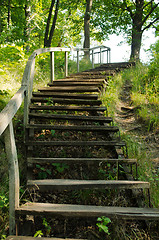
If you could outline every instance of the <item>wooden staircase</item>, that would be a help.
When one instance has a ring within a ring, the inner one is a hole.
[[[149,190],[150,184],[147,182],[126,179],[126,174],[130,175],[132,167],[136,170],[137,163],[136,159],[129,159],[126,153],[126,146],[125,142],[121,141],[118,127],[113,125],[113,119],[106,115],[107,111],[106,107],[102,105],[100,98],[100,93],[107,85],[107,80],[108,76],[113,75],[121,69],[129,67],[132,64],[126,63],[121,64],[107,64],[94,69],[77,74],[49,83],[47,87],[39,88],[37,92],[33,92],[29,109],[29,122],[26,127],[26,137],[25,142],[26,148],[27,170],[27,188],[35,192],[35,201],[25,203],[16,208],[16,219],[26,215],[37,216],[68,218],[96,218],[101,216],[105,216],[112,219],[159,220],[159,210],[145,207],[141,208],[137,206],[115,206],[107,205],[103,202],[97,206],[90,203],[77,204],[78,200],[74,203],[57,201],[53,199],[48,202],[41,202],[40,197],[36,198],[36,191],[43,196],[42,199],[49,193],[54,191],[63,193],[63,198],[68,191],[96,190],[98,199],[98,190],[112,190],[144,189]],[[103,171],[116,171],[113,173],[114,179],[110,179],[106,174],[99,174],[102,165]],[[33,239],[30,237],[20,237],[10,236],[8,240],[14,239],[27,240]],[[119,170],[125,166],[130,168],[130,172],[122,174]],[[62,173],[57,170],[58,165],[64,168]],[[40,179],[40,170],[46,173]],[[49,238],[52,239],[62,239],[60,238]],[[118,150],[121,150],[119,155]]]

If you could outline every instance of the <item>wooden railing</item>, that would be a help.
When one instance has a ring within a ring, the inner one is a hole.
[[[100,60],[102,52],[107,52],[107,62],[111,61],[110,60],[110,48],[103,46],[89,49],[82,49],[77,48],[73,49],[69,48],[51,48],[39,49],[33,52],[28,61],[26,65],[20,89],[19,89],[6,106],[0,113],[0,136],[3,135],[5,144],[6,153],[8,161],[9,169],[9,234],[15,234],[15,209],[19,207],[19,172],[17,152],[16,147],[14,134],[12,121],[14,117],[21,105],[24,99],[24,129],[28,121],[28,111],[30,102],[32,95],[33,82],[35,65],[35,59],[37,55],[44,53],[50,52],[51,60],[51,81],[55,80],[54,79],[54,52],[58,52],[60,51],[65,52],[65,76],[69,75],[68,74],[68,52],[75,51],[77,52],[77,71],[79,71],[79,51],[90,51],[92,58],[92,66],[94,66],[94,54],[97,54],[96,50],[99,49],[98,54],[100,54]]]

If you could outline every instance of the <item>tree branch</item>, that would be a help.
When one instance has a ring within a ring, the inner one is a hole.
[[[142,31],[143,32],[147,29],[151,27],[155,22],[159,20],[159,17],[157,17],[154,21],[150,22]]]
[[[132,19],[133,19],[134,15],[130,7],[127,6],[126,0],[123,1],[123,2],[125,6],[127,11],[129,12]]]
[[[142,22],[142,26],[144,24],[151,14],[158,6],[159,4],[156,4],[155,6],[151,8],[150,12],[147,14]]]

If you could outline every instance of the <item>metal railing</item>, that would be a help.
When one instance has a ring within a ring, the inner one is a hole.
[[[100,63],[102,63],[101,57],[102,53],[107,52],[107,62],[111,61],[110,60],[110,48],[102,46],[101,47],[97,47],[89,49],[82,49],[77,48],[73,49],[69,48],[51,48],[39,49],[33,52],[33,53],[28,60],[24,72],[20,89],[18,90],[6,106],[0,113],[0,136],[3,135],[4,139],[6,152],[9,165],[9,234],[15,234],[15,211],[19,206],[19,172],[17,152],[16,147],[14,134],[12,121],[14,117],[21,105],[24,100],[24,129],[28,122],[28,114],[30,101],[32,96],[33,82],[34,75],[35,69],[35,60],[37,55],[44,53],[50,52],[51,60],[51,81],[55,80],[54,79],[54,52],[58,52],[60,51],[65,53],[65,76],[69,75],[68,74],[68,52],[75,51],[77,52],[77,71],[79,71],[79,51],[89,51],[92,57],[92,66],[94,66],[94,58],[95,54],[100,54]],[[98,52],[95,51],[99,48]]]

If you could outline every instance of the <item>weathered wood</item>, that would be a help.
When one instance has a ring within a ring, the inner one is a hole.
[[[91,87],[93,86],[87,87],[79,87],[81,86],[75,87],[77,86],[73,87],[61,87],[55,86],[53,87],[47,87],[39,88],[38,90],[42,92],[42,91],[45,92],[43,91],[56,92],[69,92],[67,93],[72,92],[82,92],[80,93],[85,92],[99,92],[99,88],[97,87]]]
[[[119,131],[119,128],[115,126],[101,126],[87,125],[81,126],[79,125],[75,126],[69,125],[71,126],[67,125],[68,126],[64,125],[58,125],[42,124],[30,124],[26,126],[26,128],[31,129],[39,129],[37,130],[46,129],[50,129],[66,131],[90,131],[103,132],[107,131],[105,132],[115,132]]]
[[[20,107],[22,103],[24,98],[24,94],[27,89],[26,86],[22,86],[11,99],[4,109],[0,112],[0,136],[3,133],[12,120],[12,119]]]
[[[80,115],[82,116],[78,115],[70,115],[66,114],[68,115],[58,114],[52,114],[36,113],[30,113],[29,116],[33,118],[35,117],[36,118],[48,119],[63,120],[67,120],[82,121],[99,122],[103,122],[108,123],[112,122],[112,118],[111,117],[97,116],[90,116]]]
[[[96,100],[98,99],[98,95],[96,94],[84,94],[68,93],[52,92],[33,92],[33,96],[38,97],[50,97],[61,98],[78,99],[82,99],[80,98],[85,99]]]
[[[92,111],[90,112],[95,111],[101,111],[103,112],[107,110],[107,108],[105,107],[88,107],[82,106],[84,107],[76,106],[43,106],[31,105],[30,108],[32,110],[52,110],[67,111]]]
[[[32,97],[31,101],[32,103],[37,102],[48,103],[50,99],[51,101],[52,99],[53,103],[69,104],[76,104],[83,105],[98,106],[102,104],[103,103],[99,100],[95,100],[79,99],[72,99],[66,98],[68,99],[60,98],[51,98],[51,99],[36,97]]]
[[[105,162],[113,164],[115,163],[119,163],[121,164],[123,163],[132,164],[130,165],[138,163],[136,159],[116,159],[100,158],[27,158],[27,160],[28,164],[32,164],[37,163],[41,164],[50,163],[60,163],[65,162],[69,164],[69,163],[74,164],[81,163],[85,163],[94,164],[96,162],[101,163],[105,163]]]
[[[83,81],[84,82],[80,81],[76,82],[72,81],[55,81],[51,84],[47,84],[51,87],[52,86],[99,86],[103,85],[103,83],[98,81],[99,82],[97,82],[93,81],[95,82],[87,81],[89,82]]]
[[[8,236],[6,240],[88,240],[86,239],[73,239],[71,238],[72,239],[68,238],[54,238],[42,237],[38,237],[24,236]]]
[[[73,78],[65,78],[54,81],[55,82],[64,83],[68,83],[66,82],[71,83],[76,83],[80,82],[85,83],[95,83],[93,82],[97,83],[102,84],[106,83],[106,81],[103,77],[103,79],[98,79],[92,78],[94,79],[88,78],[81,78],[83,77],[79,78],[75,78],[75,77]],[[48,83],[48,86],[52,86],[52,83]]]
[[[84,180],[56,179],[46,179],[44,180],[30,180],[27,182],[27,186],[34,189],[42,191],[55,190],[60,190],[58,191],[65,190],[70,190],[89,189],[136,189],[146,189],[150,188],[150,183],[141,181],[137,181],[117,180]]]
[[[41,146],[49,146],[47,145],[52,146],[112,146],[112,147],[116,146],[120,146],[121,147],[126,145],[125,142],[119,141],[121,142],[117,141],[68,141],[70,142],[66,141],[28,141],[27,140],[26,145]]]
[[[126,207],[122,207],[102,206],[78,205],[60,204],[38,203],[27,203],[16,209],[16,213],[19,215],[34,215],[61,216],[74,218],[75,217],[95,217],[106,216],[110,218],[114,218],[134,220],[134,219],[153,220],[159,220],[159,209],[148,208]]]
[[[6,152],[8,161],[9,169],[9,233],[11,234],[15,234],[15,208],[18,208],[19,206],[19,174],[18,161],[16,148],[14,135],[12,122],[10,122],[4,133],[5,145]]]

